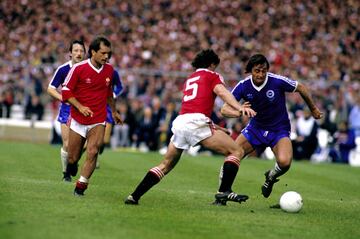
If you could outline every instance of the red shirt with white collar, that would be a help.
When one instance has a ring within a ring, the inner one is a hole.
[[[71,117],[81,124],[87,125],[105,122],[106,118],[106,111],[107,97],[112,97],[112,81],[114,69],[110,64],[105,64],[99,69],[95,68],[88,59],[76,64],[72,67],[65,80],[62,90],[62,97],[64,102],[72,97],[76,98],[83,106],[89,107],[94,114],[92,117],[87,117],[81,114],[75,107],[71,106]]]

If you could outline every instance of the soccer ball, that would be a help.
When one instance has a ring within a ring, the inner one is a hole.
[[[288,212],[293,213],[299,212],[302,208],[303,204],[303,202],[302,198],[300,194],[294,191],[290,191],[286,192],[281,196],[279,204],[280,204],[280,208],[284,211]]]

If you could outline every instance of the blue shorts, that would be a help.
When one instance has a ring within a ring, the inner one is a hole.
[[[285,137],[289,138],[290,136],[290,131],[285,130],[273,131],[269,131],[256,128],[249,124],[242,130],[242,133],[248,141],[256,151],[259,156],[266,148],[267,147],[274,147],[280,139]]]
[[[70,114],[70,110],[71,106],[67,104],[62,103],[60,107],[58,116],[57,121],[61,123],[62,124],[66,124],[69,118]]]
[[[111,109],[109,105],[107,105],[107,115],[106,122],[112,124],[114,124],[115,123],[113,117],[112,118],[112,113]]]

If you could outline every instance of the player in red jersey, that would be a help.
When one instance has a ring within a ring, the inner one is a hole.
[[[89,59],[81,62],[73,66],[66,79],[64,87],[62,89],[62,101],[71,103],[71,113],[68,152],[68,158],[67,173],[73,176],[77,175],[78,164],[85,141],[87,141],[86,156],[86,160],[81,171],[80,177],[76,184],[74,195],[82,196],[87,187],[90,178],[95,168],[98,153],[104,137],[106,117],[106,104],[108,103],[112,110],[112,115],[114,119],[115,123],[122,123],[120,116],[115,109],[112,86],[112,79],[114,70],[112,66],[107,62],[111,55],[111,43],[104,37],[97,37],[91,43],[88,51]]]
[[[224,171],[223,179],[219,189],[215,196],[216,200],[216,204],[226,205],[226,201],[234,201],[240,203],[247,200],[248,196],[235,194],[231,188],[239,168],[240,160],[243,156],[244,152],[242,148],[237,146],[225,129],[215,125],[210,118],[216,96],[218,96],[225,102],[235,108],[242,114],[252,117],[256,114],[247,103],[240,105],[232,95],[225,87],[222,77],[214,71],[220,62],[219,56],[212,50],[204,50],[197,54],[191,65],[197,70],[186,80],[184,85],[181,111],[173,123],[172,131],[174,135],[169,143],[167,152],[162,161],[158,166],[151,168],[132,194],[125,199],[125,204],[138,204],[140,197],[156,184],[168,173],[173,169],[179,160],[183,151],[194,145],[200,144],[207,148],[218,152],[226,156],[223,167]]]

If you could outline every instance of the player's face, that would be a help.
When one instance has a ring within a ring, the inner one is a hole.
[[[105,45],[104,45],[101,41],[99,50],[97,52],[93,51],[92,52],[92,60],[93,60],[95,64],[99,65],[103,65],[107,63],[110,57],[111,53],[111,48]]]
[[[252,72],[252,79],[254,84],[256,85],[260,85],[265,81],[268,69],[266,64],[258,64],[260,65],[255,65],[252,69],[251,74]]]
[[[73,63],[77,63],[83,60],[85,56],[85,54],[84,47],[80,44],[75,43],[72,47],[71,58],[73,62]]]

